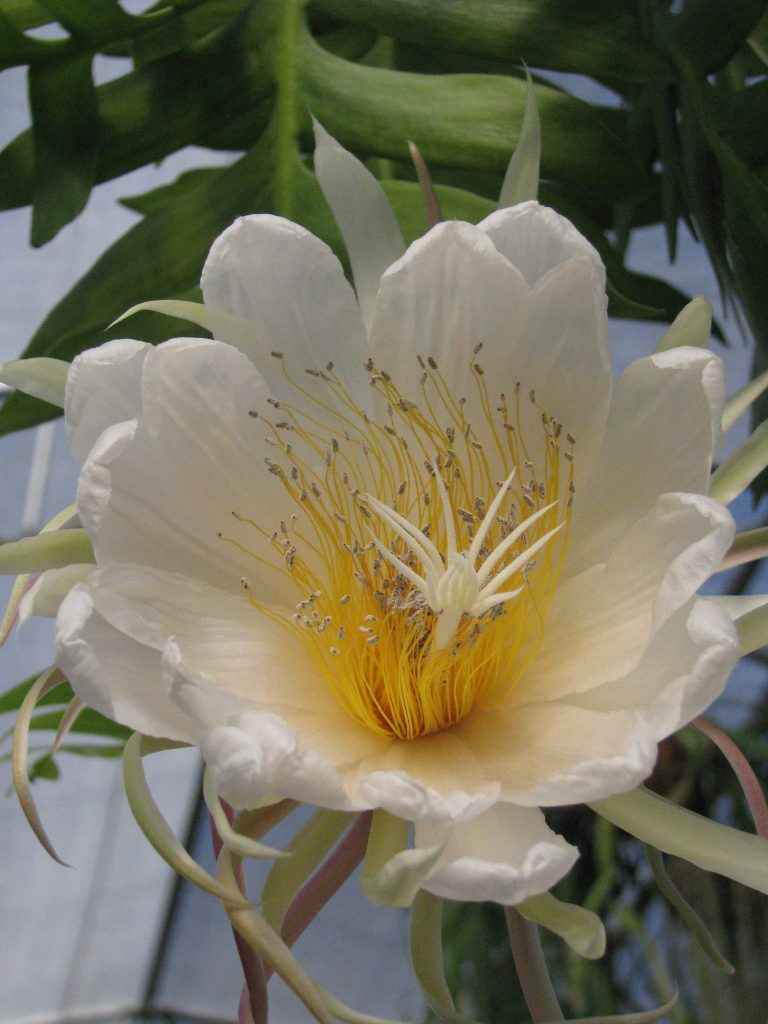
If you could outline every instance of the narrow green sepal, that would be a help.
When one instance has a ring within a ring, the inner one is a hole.
[[[549,930],[561,937],[573,950],[586,959],[598,959],[604,955],[606,944],[606,934],[601,920],[596,914],[586,908],[559,900],[548,891],[530,898],[517,905],[515,909],[526,919]]]
[[[747,612],[736,619],[735,623],[739,640],[741,655],[744,656],[768,645],[768,605],[764,604]]]
[[[378,808],[374,813],[361,881],[361,888],[368,898],[377,905],[406,907],[410,906],[423,884],[433,872],[445,844],[422,849],[408,848],[408,823]]]
[[[677,315],[662,337],[655,350],[658,353],[683,346],[690,346],[702,348],[708,348],[712,330],[713,311],[710,302],[703,296],[699,295],[694,297]]]
[[[724,431],[730,428],[768,388],[768,369],[748,383],[726,401],[723,409],[722,426]]]
[[[0,381],[20,391],[59,407],[64,408],[66,381],[70,363],[62,360],[46,357],[36,357],[34,358],[13,360],[0,364]]]
[[[141,760],[150,753],[183,747],[187,744],[164,740],[154,739],[135,732],[126,743],[123,758],[125,792],[133,815],[138,825],[153,847],[173,870],[203,890],[236,906],[250,906],[237,889],[225,886],[202,868],[187,852],[176,837],[151,796]]]
[[[526,67],[527,91],[523,120],[518,142],[507,169],[500,193],[498,204],[499,209],[512,206],[525,201],[537,199],[540,176],[541,148],[541,131],[539,113],[532,79],[530,73]]]
[[[268,875],[261,892],[262,913],[269,924],[279,933],[282,927],[286,912],[294,898],[315,869],[319,866],[339,838],[355,819],[355,813],[318,809],[292,839],[286,848],[283,860],[273,866]]]
[[[14,575],[34,573],[78,563],[96,563],[91,540],[87,532],[82,527],[44,532],[0,545],[0,574],[10,574]]]
[[[717,873],[748,886],[764,894],[768,894],[768,840],[718,823],[686,809],[640,786],[631,792],[612,796],[590,804],[593,810],[640,840],[664,852],[684,859],[706,871]]]
[[[252,859],[273,859],[285,857],[287,854],[280,850],[266,845],[238,832],[230,825],[219,798],[212,785],[209,773],[206,768],[203,779],[203,794],[207,806],[223,844],[237,856]]]
[[[423,890],[415,896],[411,909],[410,938],[410,952],[414,974],[429,1007],[446,1024],[479,1024],[457,1012],[445,978],[442,945],[442,899]]]
[[[675,885],[666,870],[661,852],[645,843],[646,855],[658,888],[683,921],[706,956],[727,975],[733,975],[735,970],[718,948],[713,936],[703,921]]]
[[[140,312],[154,312],[174,318],[191,322],[206,330],[210,330],[210,315],[205,305],[201,303],[183,300],[149,300],[133,305],[109,325],[108,329],[112,328],[128,318]]]
[[[281,938],[259,914],[240,899],[237,904],[225,899],[224,906],[232,925],[260,958],[275,971],[293,991],[320,1024],[332,1024],[332,1019],[321,990],[303,969]],[[232,853],[224,846],[219,857],[218,866],[219,883],[226,892],[237,888]]]
[[[746,441],[724,461],[712,475],[709,495],[724,504],[728,504],[741,494],[768,465],[768,421],[764,421],[755,430]]]
[[[28,770],[28,746],[30,722],[36,706],[44,696],[65,681],[63,674],[56,666],[51,666],[48,670],[41,674],[26,695],[19,709],[13,729],[12,766],[12,775],[14,787],[23,812],[33,832],[45,850],[55,861],[64,866],[69,866],[60,858],[48,837],[37,810],[30,788],[30,780]]]

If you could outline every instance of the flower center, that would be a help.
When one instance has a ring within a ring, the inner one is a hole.
[[[233,536],[221,538],[291,580],[299,599],[290,618],[275,611],[267,593],[254,593],[244,581],[250,604],[279,622],[305,645],[327,685],[352,718],[381,734],[408,740],[453,727],[477,705],[497,705],[507,698],[535,653],[561,568],[574,492],[572,435],[562,450],[562,426],[537,404],[533,391],[523,400],[519,383],[511,403],[503,393],[492,403],[480,364],[470,363],[475,392],[470,420],[467,398],[452,394],[434,359],[420,360],[420,401],[406,399],[387,373],[366,363],[378,413],[366,412],[355,403],[329,363],[325,371],[307,370],[330,390],[327,404],[285,374],[298,401],[269,401],[284,416],[280,421],[252,412],[267,428],[278,458],[264,460],[285,489],[287,513],[275,531],[236,512],[235,519],[257,530],[281,559],[270,561]]]

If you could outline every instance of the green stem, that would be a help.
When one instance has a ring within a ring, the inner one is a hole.
[[[541,945],[538,927],[524,918],[514,907],[505,907],[505,915],[515,965],[525,1000],[534,1024],[543,1024],[547,1022],[564,1021],[564,1017],[552,985]]]
[[[298,109],[299,92],[298,73],[300,38],[303,26],[303,9],[305,0],[282,0],[277,7],[279,12],[275,43],[276,49],[274,62],[276,91],[275,108],[276,145],[275,154],[275,210],[283,216],[290,219],[294,216],[294,183],[297,167],[297,142],[300,120]]]

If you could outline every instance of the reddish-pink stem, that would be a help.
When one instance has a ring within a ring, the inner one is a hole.
[[[243,971],[245,983],[240,999],[238,1014],[238,1024],[267,1024],[268,1013],[267,980],[262,960],[253,950],[243,937],[233,928],[233,936]],[[233,868],[238,887],[243,895],[248,896],[242,865],[239,858],[233,858]],[[224,845],[212,817],[209,814],[209,823],[215,857],[218,857]],[[234,818],[233,810],[222,800],[222,805],[231,824]]]
[[[754,821],[757,834],[768,839],[768,804],[759,782],[747,759],[732,739],[711,722],[702,717],[697,717],[693,723],[701,731],[719,748],[729,763],[740,784]]]
[[[321,867],[313,874],[290,903],[281,930],[281,936],[286,945],[292,946],[326,904],[356,869],[364,857],[371,825],[372,811],[360,813],[355,822]],[[267,981],[272,973],[269,965],[263,965]]]

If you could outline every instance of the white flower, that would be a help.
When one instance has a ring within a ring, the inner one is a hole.
[[[444,222],[414,244],[371,285],[377,223],[351,218],[347,236],[366,318],[332,251],[306,231],[273,215],[241,218],[214,243],[201,282],[216,340],[178,339],[157,347],[117,340],[77,358],[67,380],[66,413],[73,451],[84,460],[78,495],[80,515],[93,540],[98,569],[64,599],[57,621],[58,659],[81,699],[142,733],[198,743],[220,794],[239,809],[269,798],[290,797],[338,809],[380,808],[414,824],[414,845],[441,852],[426,863],[424,887],[442,896],[516,903],[553,885],[572,865],[577,851],[549,829],[539,808],[599,799],[637,786],[652,770],[658,741],[698,714],[718,695],[739,654],[734,629],[726,613],[695,595],[730,545],[734,525],[723,507],[705,496],[722,405],[722,365],[706,350],[681,348],[639,360],[613,386],[608,355],[603,266],[593,248],[558,214],[530,202],[493,214],[478,226]]]

